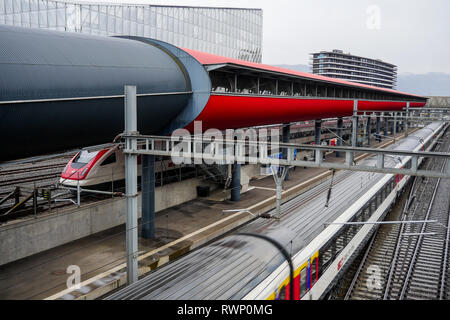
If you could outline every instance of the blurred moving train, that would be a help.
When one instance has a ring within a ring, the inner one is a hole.
[[[345,271],[369,239],[376,227],[373,222],[383,220],[411,177],[398,175],[366,172],[356,172],[343,170],[338,172],[334,179],[333,191],[328,205],[324,207],[326,195],[329,189],[329,181],[325,181],[282,205],[282,219],[256,219],[242,227],[238,231],[195,250],[156,270],[136,282],[113,293],[107,299],[177,300],[236,299],[252,300],[271,299],[323,299],[337,280]],[[397,150],[417,151],[424,149],[431,150],[440,138],[446,127],[443,122],[435,122],[388,147]],[[248,236],[252,234],[264,235],[280,243],[290,255],[293,266],[293,283],[290,283],[290,272],[288,263],[275,247],[260,238]],[[411,166],[411,156],[402,156],[397,159],[386,157],[384,161],[397,168],[407,168]],[[374,166],[378,159],[374,156],[361,161],[363,165]],[[370,222],[365,224],[344,225],[348,222]]]

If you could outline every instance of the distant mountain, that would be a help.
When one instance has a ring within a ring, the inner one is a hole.
[[[397,90],[420,95],[429,96],[450,96],[450,74],[444,73],[432,73],[420,74],[402,73],[398,75],[397,84]]]
[[[274,65],[278,67],[292,70],[297,71],[311,73],[311,67],[307,65],[300,64],[296,65]]]
[[[397,81],[397,90],[427,96],[450,96],[450,74],[444,73],[434,73],[417,74],[409,73],[399,73]],[[276,65],[276,66],[297,71],[311,73],[311,68],[307,65],[299,64],[297,65]]]

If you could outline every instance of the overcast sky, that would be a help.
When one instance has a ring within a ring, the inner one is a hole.
[[[380,59],[398,65],[400,73],[450,72],[450,1],[446,0],[277,0],[156,0],[149,1],[141,0],[92,0],[106,2],[204,6],[262,8],[263,12],[263,62],[269,64],[308,64],[309,53],[322,50],[338,49],[357,55]]]

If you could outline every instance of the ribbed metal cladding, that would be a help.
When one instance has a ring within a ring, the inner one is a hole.
[[[190,83],[179,64],[175,59],[156,47],[141,42],[128,39],[111,38],[6,26],[0,26],[0,125],[5,143],[0,160],[5,160],[63,150],[75,147],[110,142],[115,136],[123,131],[123,101],[124,85],[136,85],[138,97],[138,130],[144,134],[152,134],[160,132],[186,105],[190,96]]]

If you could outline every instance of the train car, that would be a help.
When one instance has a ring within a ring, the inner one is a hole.
[[[107,299],[258,299],[318,299],[323,298],[336,280],[346,269],[375,230],[371,223],[352,226],[341,225],[343,223],[356,221],[365,222],[375,222],[383,219],[410,178],[409,176],[401,177],[391,174],[344,171],[335,174],[333,190],[328,205],[324,207],[324,200],[329,188],[329,181],[325,181],[282,205],[282,216],[280,220],[268,219],[257,219],[243,227],[236,233],[222,238],[196,250],[147,275],[138,281],[110,295]],[[398,150],[418,151],[424,148],[429,150],[433,147],[444,124],[440,122],[431,124],[389,147]],[[288,263],[280,252],[268,242],[251,234],[265,235],[279,242],[290,255],[294,270],[293,279],[293,292],[290,288],[290,272]],[[403,157],[399,160],[386,157],[385,162],[398,168],[409,166],[410,157]],[[363,164],[373,166],[377,160],[375,156],[363,160]]]
[[[121,181],[125,179],[125,156],[118,144],[117,146],[95,151],[83,150],[79,152],[68,162],[61,175],[59,182],[62,186],[77,187],[96,186],[107,185],[113,182]],[[170,160],[163,160],[155,163],[155,173],[173,170],[181,167],[175,164]],[[141,176],[141,156],[138,156],[138,176]]]
[[[291,258],[295,269],[294,278],[294,296],[290,294],[289,278],[289,271],[286,263],[281,264],[272,274],[246,295],[243,299],[318,299],[324,296],[336,277],[352,260],[358,253],[357,249],[370,235],[374,227],[368,224],[346,233],[345,229],[349,230],[352,228],[339,225],[329,225],[303,249]],[[403,188],[411,177],[402,175],[390,175],[381,175],[382,176],[372,188],[368,189],[364,197],[359,199],[340,216],[334,222],[342,223],[362,220],[357,215],[363,213],[366,209],[369,213],[373,210],[372,215],[365,221],[380,221],[394,202],[398,194]],[[419,141],[413,142],[409,139],[405,139],[408,143],[400,143],[401,149],[398,145],[396,149],[405,150],[405,146],[410,145],[406,150],[419,151],[427,147],[432,148],[436,142],[431,139],[443,128],[443,124],[434,123],[413,136]],[[396,167],[401,168],[407,168],[411,165],[410,161],[411,157],[402,157]],[[338,242],[345,237],[347,242],[339,248]],[[384,201],[376,207],[380,197],[385,197]],[[431,129],[433,134],[427,133],[426,129]],[[370,209],[374,205],[376,209]],[[366,172],[367,176],[372,175]]]

